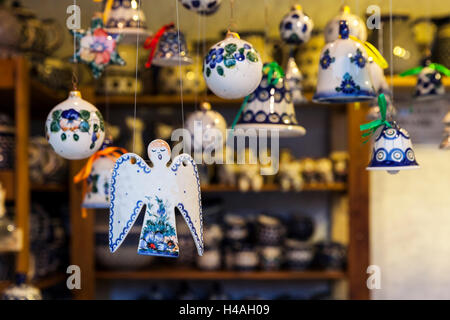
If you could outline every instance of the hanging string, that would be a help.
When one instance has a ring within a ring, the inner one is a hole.
[[[135,151],[136,135],[136,129],[137,107],[137,99],[138,75],[139,45],[139,37],[140,33],[138,32],[137,31],[136,42],[136,54],[135,61],[136,65],[135,76],[135,86],[134,99],[134,103],[133,134],[133,148],[132,152],[134,153]],[[138,31],[140,28],[140,17],[138,14],[137,25]],[[138,12],[140,12],[141,8],[141,0],[138,0]]]
[[[389,22],[390,42],[390,79],[391,99],[391,104],[394,105],[394,96],[393,67],[394,62],[393,59],[393,25],[392,0],[389,0]],[[389,113],[389,120],[392,120],[392,115],[393,114]]]
[[[230,31],[236,28],[236,26],[234,18],[234,10],[235,0],[230,0],[230,19],[228,29]]]
[[[202,28],[202,38],[203,42],[202,45],[202,49],[203,55],[202,56],[203,58],[206,54],[206,20],[207,19],[203,18]],[[204,97],[204,100],[208,99],[207,98],[208,90],[206,87],[203,93]],[[202,63],[203,65],[203,61],[202,59]]]
[[[76,36],[77,35],[73,34],[73,55],[72,59],[74,63],[73,65],[72,72],[72,87],[74,91],[78,90],[78,83],[76,55]],[[77,20],[78,18],[76,15],[77,14],[77,10],[74,11],[75,15],[74,19]],[[76,0],[74,0],[74,6],[76,6]]]
[[[183,130],[184,128],[184,112],[183,91],[183,87],[181,63],[181,47],[180,32],[179,15],[178,4],[178,0],[174,0],[176,4],[176,15],[177,35],[178,47],[179,67],[180,88],[181,109],[182,125]]]
[[[201,41],[200,43],[201,35],[201,19],[202,15],[198,14],[197,34],[196,51],[196,56],[195,54],[196,59],[200,59],[198,61],[194,61],[195,65],[196,63],[195,70],[195,74],[198,79],[202,77],[199,66],[202,61],[202,56],[200,52],[200,47]],[[197,110],[198,104],[198,90],[194,90],[194,110]]]
[[[262,57],[266,57],[267,51],[267,46],[269,34],[268,36],[269,30],[269,7],[268,0],[264,0],[264,39],[263,48]]]

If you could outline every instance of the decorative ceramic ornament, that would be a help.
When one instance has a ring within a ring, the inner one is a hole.
[[[183,6],[187,9],[195,12],[202,15],[210,15],[214,13],[219,9],[221,2],[221,0],[180,0]]]
[[[120,34],[126,36],[131,35],[136,41],[136,35],[148,35],[146,19],[143,11],[138,4],[138,0],[103,0],[103,18],[108,31],[114,34]]]
[[[188,115],[186,122],[186,128],[190,131],[193,138],[194,148],[204,148],[212,144],[221,145],[226,142],[226,133],[227,125],[226,121],[220,113],[211,109],[211,104],[205,101],[201,103],[199,111],[196,111]]]
[[[294,104],[306,102],[306,98],[304,97],[302,92],[303,88],[302,83],[303,77],[295,61],[294,57],[290,57],[287,64],[285,80],[286,80],[286,86],[291,94],[292,100]]]
[[[175,28],[175,24],[171,23],[160,28],[158,32],[153,36],[148,37],[145,42],[144,48],[150,50],[148,60],[145,66],[148,68],[153,64],[164,67],[171,66],[188,65],[192,64],[192,58],[188,56],[188,52],[184,34]],[[157,51],[156,46],[158,46]]]
[[[29,284],[26,284],[26,276],[27,275],[23,274],[16,275],[16,280],[15,284],[9,287],[4,291],[3,296],[3,300],[42,300],[42,295],[39,289]]]
[[[203,73],[207,86],[213,93],[222,98],[229,99],[238,99],[247,96],[257,88],[262,76],[261,73],[262,65],[261,58],[251,44],[241,39],[237,33],[228,32],[225,39],[211,47],[204,60],[203,67]]]
[[[103,117],[96,107],[82,98],[80,91],[71,91],[68,98],[53,108],[48,115],[45,126],[46,137],[56,153],[64,158],[71,160],[77,160],[86,158],[97,152],[102,145],[105,135],[105,130]]]
[[[354,40],[349,38],[349,29],[346,20],[340,20],[340,38],[331,43],[325,45],[321,53],[320,63],[317,86],[313,101],[320,103],[344,103],[371,100],[376,96],[371,82],[368,65],[368,56],[363,44]]]
[[[119,39],[119,35],[108,33],[106,29],[104,29],[102,19],[97,14],[92,18],[91,27],[86,31],[76,31],[70,30],[78,43],[78,48],[72,60],[77,63],[86,63],[92,71],[94,78],[99,79],[106,67],[110,65],[125,65],[125,61],[120,57],[116,49],[116,45]]]
[[[369,131],[363,134],[363,137],[367,137],[373,135],[380,127],[381,130],[374,142],[371,161],[366,170],[385,170],[389,173],[394,174],[399,172],[399,170],[415,169],[420,168],[416,160],[409,134],[405,129],[399,127],[397,123],[393,121],[390,122],[386,120],[386,101],[384,96],[382,93],[378,99],[379,103],[381,118],[360,126],[361,131]]]
[[[310,38],[313,27],[313,22],[311,18],[304,14],[300,5],[293,6],[288,14],[286,14],[280,23],[279,28],[280,34],[283,41],[289,44],[300,45],[298,44],[306,43]]]
[[[300,172],[301,170],[301,166],[300,162],[295,160],[292,155],[289,149],[286,149],[281,151],[279,170],[278,174],[279,176],[279,182],[283,191],[287,191],[291,190],[291,188],[297,191],[300,191],[303,185],[303,180]]]
[[[237,183],[240,191],[245,192],[252,190],[258,193],[262,189],[263,183],[263,179],[260,173],[260,164],[254,162],[250,159],[257,159],[251,149],[247,148],[241,152],[245,153],[244,154],[245,164],[239,165],[237,166],[238,174],[238,179]]]
[[[367,31],[365,23],[360,17],[351,13],[349,6],[342,6],[340,13],[327,23],[324,32],[325,40],[327,43],[335,41],[339,38],[339,24],[341,20],[347,21],[349,29],[349,34],[359,39],[364,42],[367,40]]]
[[[301,136],[305,134],[306,130],[298,124],[296,117],[291,95],[285,83],[284,73],[282,69],[276,62],[264,65],[263,72],[263,77],[259,86],[244,102],[242,110],[242,115],[236,125],[235,129],[254,129],[258,131],[259,129],[274,130],[279,130],[279,136]],[[240,113],[236,116],[239,117]]]
[[[133,153],[126,153],[117,160],[113,170],[111,184],[111,199],[109,233],[109,243],[111,252],[115,252],[122,243],[145,204],[145,213],[138,250],[138,254],[172,257],[177,257],[179,250],[175,222],[175,206],[180,211],[191,232],[199,255],[203,255],[203,228],[200,183],[196,165],[191,156],[187,154],[182,154],[174,158],[170,166],[166,166],[171,156],[170,146],[163,140],[158,139],[151,142],[148,147],[148,155],[153,166],[151,167],[140,157]]]

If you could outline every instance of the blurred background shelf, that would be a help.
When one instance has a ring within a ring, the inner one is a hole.
[[[308,184],[304,185],[302,189],[298,191],[294,190],[286,191],[287,192],[296,192],[319,191],[324,191],[343,192],[347,191],[347,185],[343,183],[338,183],[326,184],[316,183],[314,184]],[[210,185],[202,186],[202,192],[208,193],[231,192],[242,192],[236,187],[225,185],[215,184],[217,185]],[[276,184],[265,184],[259,192],[283,192],[280,186]],[[255,193],[255,191],[249,190],[248,193]]]
[[[40,289],[45,289],[56,285],[66,280],[66,275],[62,273],[57,273],[34,281],[32,281],[32,284]],[[0,293],[3,293],[12,283],[11,281],[0,281]]]
[[[388,76],[386,78],[389,85],[393,84],[395,88],[407,88],[411,87],[412,88],[416,86],[417,80],[417,76],[412,76],[402,77],[398,75],[394,75],[392,78]],[[442,82],[444,86],[449,87],[450,87],[450,78],[448,77],[442,77]]]
[[[2,186],[6,191],[6,199],[7,201],[11,201],[15,199],[14,180],[14,171],[12,170],[0,170],[0,181],[2,185]]]
[[[50,183],[46,184],[32,184],[31,187],[31,191],[38,192],[54,192],[58,193],[59,192],[66,192],[69,190],[68,189],[67,185],[60,184],[54,183]]]
[[[96,271],[96,279],[129,279],[142,280],[146,279],[159,280],[337,280],[346,278],[345,272],[335,271],[250,271],[246,272],[240,271],[207,271],[184,269],[166,269],[162,270],[130,271]]]

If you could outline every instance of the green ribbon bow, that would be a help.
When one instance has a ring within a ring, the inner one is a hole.
[[[380,111],[381,119],[377,119],[368,123],[361,125],[360,126],[360,131],[368,131],[362,134],[363,139],[364,138],[368,138],[362,143],[366,143],[370,138],[370,136],[374,134],[379,127],[384,126],[392,127],[392,126],[386,119],[387,103],[384,94],[380,94],[378,97],[378,103]]]
[[[275,85],[278,83],[279,79],[283,78],[285,76],[284,72],[282,68],[277,62],[273,61],[273,62],[267,64],[263,67],[263,71],[266,75],[267,73],[268,80],[268,84],[271,85]]]
[[[432,63],[426,66],[426,67],[430,68],[446,76],[450,76],[450,70],[444,66],[440,64],[436,63]],[[420,66],[418,67],[417,67],[407,70],[400,74],[400,76],[404,77],[405,76],[416,75],[420,73],[425,67],[424,66]]]

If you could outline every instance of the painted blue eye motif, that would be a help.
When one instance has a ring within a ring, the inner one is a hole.
[[[167,149],[160,149],[161,152],[163,152]]]
[[[152,149],[151,152],[156,152],[156,149]]]

